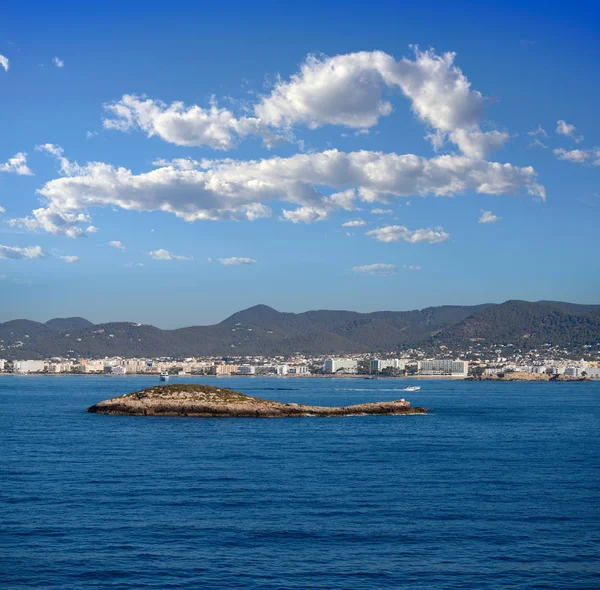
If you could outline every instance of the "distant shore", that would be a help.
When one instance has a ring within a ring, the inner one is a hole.
[[[478,382],[525,382],[540,383],[569,382],[591,382],[600,380],[586,377],[577,377],[562,375],[552,375],[532,373],[512,373],[499,378],[497,375],[477,376],[423,375],[391,376],[345,375],[320,375],[316,374],[306,375],[212,375],[195,374],[175,375],[170,375],[169,378],[210,378],[227,379],[250,378],[289,379],[342,379],[365,380],[444,380]],[[12,376],[17,377],[106,377],[111,378],[138,377],[159,378],[159,374],[137,373],[129,373],[122,375],[118,375],[107,373],[0,373],[0,377]]]

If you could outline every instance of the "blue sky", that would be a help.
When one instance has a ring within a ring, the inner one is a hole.
[[[597,236],[600,217],[600,121],[597,115],[600,49],[597,37],[598,12],[593,3],[423,2],[405,7],[396,2],[216,3],[212,6],[182,2],[170,11],[148,3],[62,4],[60,9],[43,4],[9,2],[0,25],[0,320],[82,315],[93,321],[129,320],[169,327],[217,322],[234,311],[262,302],[286,312],[312,309],[395,310],[520,299],[598,302],[600,282]]]

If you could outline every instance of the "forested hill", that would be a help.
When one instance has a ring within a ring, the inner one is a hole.
[[[403,312],[384,311],[369,313],[323,310],[300,313],[283,313],[262,304],[236,313],[218,324],[165,330],[149,325],[126,322],[94,324],[83,318],[58,318],[42,323],[26,320],[14,320],[0,324],[0,358],[12,359],[43,358],[54,356],[101,357],[110,356],[139,357],[221,355],[229,356],[290,354],[296,352],[311,354],[334,354],[405,349],[410,347],[447,345],[455,349],[465,349],[474,342],[493,344],[511,344],[526,348],[534,348],[544,344],[556,345],[571,349],[600,342],[600,305],[585,305],[557,302],[508,301],[502,304],[487,304],[475,306],[443,306]]]

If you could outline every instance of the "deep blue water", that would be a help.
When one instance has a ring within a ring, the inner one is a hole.
[[[217,382],[252,395],[284,401],[335,405],[404,397],[433,410],[428,416],[267,419],[206,419],[87,415],[83,409],[101,400],[158,383],[154,377],[0,377],[0,588],[57,588],[158,588],[362,589],[381,588],[600,588],[600,383],[512,384],[424,381],[418,394],[397,391],[410,383],[404,380],[212,378],[176,379],[171,381]]]

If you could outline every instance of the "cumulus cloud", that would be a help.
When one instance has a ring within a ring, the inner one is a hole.
[[[494,223],[502,219],[502,218],[497,216],[490,211],[482,210],[481,211],[481,215],[478,220],[478,223]]]
[[[373,264],[353,267],[353,271],[358,274],[379,275],[379,276],[395,274],[398,270],[397,266],[392,264],[377,263]]]
[[[577,133],[576,127],[574,125],[566,123],[564,120],[557,121],[556,133],[562,135],[571,139],[577,143],[580,143],[585,137],[581,134]]]
[[[72,211],[73,207],[58,206],[50,203],[48,207],[35,209],[30,216],[8,220],[10,225],[24,228],[30,231],[42,230],[55,235],[62,235],[73,238],[84,237],[99,230],[91,224],[91,218],[87,213]],[[50,154],[58,160],[60,172],[64,176],[75,175],[82,170],[77,163],[70,162],[63,154],[63,149],[58,145],[47,143],[36,146],[36,150]]]
[[[295,223],[306,223],[306,224],[327,219],[329,212],[327,209],[304,206],[293,210],[282,210],[282,214],[281,219]]]
[[[59,68],[63,68],[64,66],[64,61],[59,58],[55,56],[52,61],[55,66]]]
[[[78,256],[68,255],[64,256],[60,256],[60,258],[64,261],[68,263],[73,263],[79,261],[80,259]]]
[[[30,176],[34,174],[33,173],[26,163],[27,161],[27,154],[23,152],[19,152],[12,157],[8,159],[5,163],[0,163],[0,172],[14,173],[20,175],[26,175]]]
[[[0,214],[3,213],[7,212],[6,211],[6,209],[4,207],[0,206]]]
[[[391,202],[394,198],[418,195],[452,196],[472,191],[482,194],[527,194],[545,199],[545,188],[537,183],[537,175],[532,167],[520,167],[456,155],[444,155],[429,159],[413,155],[362,151],[346,153],[337,150],[250,161],[221,160],[203,161],[200,166],[182,168],[171,165],[162,166],[145,173],[135,174],[130,170],[100,162],[91,162],[82,166],[65,160],[61,152],[56,150],[63,176],[49,181],[38,192],[46,201],[46,208],[34,210],[33,217],[16,220],[30,229],[40,228],[77,238],[93,230],[80,227],[91,222],[88,209],[98,207],[115,207],[127,210],[170,212],[187,221],[203,220],[250,219],[272,215],[267,202],[285,202],[295,204],[298,208],[282,210],[282,219],[296,222],[310,222],[325,219],[333,211],[354,209],[356,200],[364,202]],[[339,191],[327,196],[322,193],[328,190]]]
[[[45,258],[47,255],[40,246],[22,247],[24,248],[0,245],[0,259],[11,259],[15,260],[22,259],[34,259]]]
[[[391,242],[404,241],[410,243],[428,242],[433,243],[441,242],[447,240],[451,235],[443,231],[443,228],[437,228],[433,229],[429,228],[423,229],[411,230],[403,226],[393,225],[382,227],[366,232],[366,235],[372,236],[379,241],[387,243]]]
[[[115,240],[112,241],[110,241],[106,244],[108,245],[115,248],[120,250],[124,252],[125,248],[121,241]]]
[[[588,149],[581,149],[567,150],[560,148],[558,148],[552,151],[557,157],[558,159],[576,163],[583,163],[590,162],[594,165],[600,165],[600,148]]]
[[[269,96],[264,97],[255,108],[255,113],[264,123],[277,127],[285,127],[302,124],[314,129],[327,124],[365,129],[376,125],[380,118],[391,114],[392,106],[385,96],[385,91],[398,89],[411,101],[412,109],[417,117],[433,130],[426,136],[437,149],[448,140],[457,145],[464,154],[474,158],[481,158],[494,149],[501,147],[508,138],[508,134],[494,130],[484,132],[479,125],[484,115],[486,100],[480,92],[472,90],[469,81],[454,63],[455,54],[450,52],[438,55],[432,50],[422,51],[415,47],[414,60],[404,58],[398,61],[382,51],[360,52],[330,57],[309,56],[301,66],[300,71],[288,80],[279,82]]]
[[[409,100],[415,116],[430,128],[426,136],[437,150],[447,142],[455,144],[466,156],[482,159],[487,153],[502,146],[508,138],[508,133],[495,130],[484,131],[481,126],[487,101],[481,93],[472,89],[469,81],[455,63],[455,54],[450,52],[438,55],[432,50],[422,51],[415,47],[413,59],[403,58],[399,60],[382,51],[358,52],[331,57],[309,55],[301,65],[298,73],[278,82],[269,95],[261,98],[254,106],[254,116],[236,116],[231,110],[218,106],[214,101],[206,108],[177,101],[169,104],[145,96],[123,95],[119,100],[105,105],[106,116],[103,120],[104,128],[127,132],[138,128],[149,136],[157,136],[170,143],[187,146],[206,146],[223,150],[231,149],[248,136],[260,137],[267,147],[292,138],[291,128],[298,124],[314,129],[328,124],[356,128],[356,134],[364,135],[383,118],[392,113],[391,95],[399,91]]]
[[[174,102],[170,105],[143,96],[125,95],[119,100],[104,106],[109,115],[103,121],[104,128],[127,132],[134,129],[139,129],[145,132],[148,137],[157,136],[170,143],[183,146],[207,146],[220,150],[229,150],[236,146],[239,140],[251,136],[261,137],[266,147],[271,147],[283,141],[283,137],[274,133],[257,118],[249,117],[238,118],[229,110],[213,104],[208,108],[203,108],[197,105],[187,106],[180,102]]]
[[[191,257],[171,254],[168,250],[164,249],[157,249],[157,250],[149,252],[149,256],[154,259],[157,260],[173,261],[176,260],[191,260]]]
[[[3,55],[1,53],[0,55],[0,67],[1,67],[7,72],[9,68],[9,59]]]
[[[218,261],[223,265],[229,266],[236,265],[248,265],[256,263],[257,261],[251,258],[243,257],[230,257],[228,258],[219,258]]]
[[[85,237],[90,234],[98,231],[96,227],[90,224],[91,220],[90,216],[84,213],[74,213],[62,210],[52,206],[48,208],[39,208],[32,211],[32,215],[22,218],[10,219],[9,224],[14,227],[21,227],[30,231],[42,230],[55,235],[62,235],[73,238]]]
[[[366,225],[365,221],[361,219],[356,219],[358,220],[352,220],[342,223],[342,227],[357,227]]]
[[[370,211],[374,215],[391,215],[393,214],[393,210],[389,209],[375,208]]]

